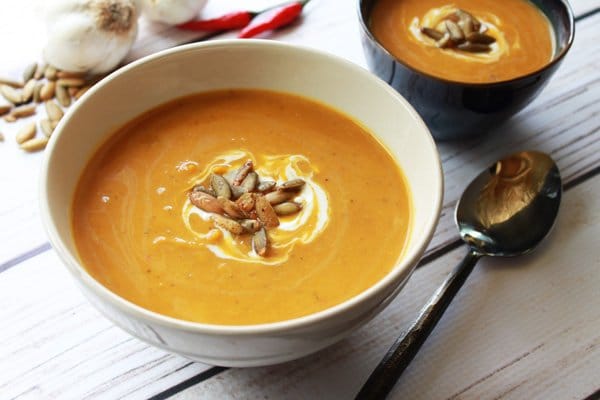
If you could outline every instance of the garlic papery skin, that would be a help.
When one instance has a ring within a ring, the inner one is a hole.
[[[48,41],[44,50],[44,57],[48,63],[62,70],[77,72],[86,72],[97,74],[108,72],[114,69],[124,58],[131,48],[137,35],[140,8],[137,0],[55,0],[46,2],[45,15]]]
[[[142,5],[143,15],[150,20],[164,23],[172,25],[183,23],[196,18],[201,9],[205,6],[207,0],[141,0]]]

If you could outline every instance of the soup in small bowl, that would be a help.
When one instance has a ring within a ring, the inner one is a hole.
[[[422,121],[407,102],[385,84],[357,66],[317,51],[259,41],[225,41],[187,46],[160,53],[123,68],[94,87],[65,118],[50,144],[43,175],[43,214],[51,242],[91,302],[120,327],[147,342],[192,359],[216,365],[249,366],[270,364],[294,359],[330,345],[370,319],[394,298],[409,276],[432,235],[440,209],[442,192],[441,168],[433,141]]]
[[[524,107],[536,97],[556,70],[570,47],[574,37],[574,24],[572,12],[565,0],[518,0],[494,1],[459,0],[451,2],[439,0],[359,0],[359,7],[364,51],[370,68],[407,98],[422,116],[437,139],[456,139],[482,134]]]

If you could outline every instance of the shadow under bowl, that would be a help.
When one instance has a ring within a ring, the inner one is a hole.
[[[555,52],[551,61],[541,69],[517,78],[493,83],[463,83],[446,80],[415,69],[394,56],[379,43],[369,29],[371,15],[377,0],[358,0],[358,11],[361,28],[361,39],[365,56],[369,69],[403,95],[419,113],[426,123],[436,140],[448,140],[461,139],[482,135],[528,105],[541,91],[558,68],[574,41],[574,17],[567,0],[532,0],[533,4],[545,14],[554,30],[555,36]]]

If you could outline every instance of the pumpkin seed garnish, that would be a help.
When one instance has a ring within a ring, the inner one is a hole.
[[[246,232],[250,233],[254,233],[261,229],[262,227],[261,223],[258,221],[254,219],[244,219],[239,222]]]
[[[227,199],[231,199],[232,195],[231,189],[227,180],[220,175],[216,174],[211,174],[211,181],[210,179],[211,186],[217,195],[223,197]]]
[[[256,187],[259,180],[258,174],[254,171],[250,171],[243,180],[240,185],[244,190],[248,192],[253,191]]]
[[[5,84],[1,86],[0,87],[0,94],[8,101],[16,105],[20,104],[22,101],[22,95],[20,91],[11,86]]]
[[[246,217],[246,214],[239,208],[238,204],[224,197],[220,196],[216,198],[222,208],[229,217],[236,219],[241,219]]]
[[[274,205],[282,203],[291,199],[295,197],[295,193],[291,191],[275,190],[277,191],[270,192],[264,195],[265,199],[271,204]]]
[[[477,32],[473,32],[467,35],[467,40],[472,43],[481,44],[486,44],[488,45],[495,42],[496,40],[495,38],[489,35],[482,33]]]
[[[8,86],[16,89],[21,88],[24,86],[24,83],[7,78],[0,77],[0,85],[6,85]]]
[[[305,183],[306,182],[302,179],[296,178],[298,179],[294,179],[287,181],[280,185],[281,190],[297,190],[303,187]]]
[[[276,184],[276,182],[272,181],[263,181],[259,183],[256,189],[260,192],[262,193],[266,193],[271,191],[275,188]]]
[[[421,32],[432,39],[436,41],[437,41],[443,38],[444,34],[444,33],[435,29],[427,27],[421,27]]]
[[[253,164],[252,160],[247,160],[240,168],[237,172],[232,182],[233,186],[240,186],[241,184],[247,176],[253,169]]]
[[[35,88],[37,82],[33,79],[30,79],[25,85],[23,89],[21,94],[22,98],[21,101],[24,103],[28,103],[32,99]]]
[[[36,106],[34,105],[23,105],[25,106],[20,106],[12,109],[11,114],[13,116],[16,118],[22,118],[30,116],[36,113]]]
[[[247,213],[254,209],[255,205],[255,195],[252,193],[244,193],[236,202],[240,209],[245,212]]]
[[[493,37],[484,33],[488,28],[466,11],[458,9],[456,11],[446,16],[443,20],[443,25],[445,28],[445,32],[441,32],[433,28],[427,27],[420,27],[422,33],[436,41],[436,46],[441,49],[452,48],[459,50],[477,53],[487,52],[491,51],[490,45],[497,40]]]
[[[55,94],[56,83],[53,81],[49,81],[45,83],[41,89],[40,94],[40,100],[45,102],[53,98]]]
[[[50,137],[52,135],[54,128],[52,125],[51,121],[48,119],[42,119],[40,122],[40,126],[43,133],[46,137]]]
[[[259,220],[263,223],[266,228],[274,228],[279,226],[279,221],[278,217],[269,201],[262,195],[257,195],[255,201],[255,209]]]
[[[450,38],[456,45],[465,41],[465,37],[463,32],[457,24],[451,20],[446,20],[445,23],[445,27],[450,36]]]
[[[269,242],[267,232],[264,227],[254,233],[252,240],[252,247],[255,253],[262,257],[266,256],[269,246]]]
[[[489,52],[491,49],[491,47],[485,44],[466,42],[461,44],[460,44],[456,47],[460,50],[476,53]]]
[[[211,196],[216,198],[217,196],[215,192],[212,188],[208,188],[201,184],[197,184],[199,185],[195,185],[192,189],[192,191],[198,191],[211,195]]]
[[[301,204],[293,202],[285,202],[274,206],[273,208],[276,213],[281,216],[291,215],[296,213],[300,211],[302,208]]]
[[[218,214],[222,214],[224,211],[217,199],[209,194],[199,191],[191,191],[189,195],[190,202],[195,206],[199,208],[204,211]]]
[[[35,136],[36,132],[36,123],[34,122],[30,122],[23,126],[17,133],[15,137],[15,139],[18,144],[22,144],[27,141],[31,139]]]
[[[220,227],[234,234],[239,235],[243,233],[244,231],[243,227],[236,221],[218,214],[213,214],[210,218],[217,227]]]

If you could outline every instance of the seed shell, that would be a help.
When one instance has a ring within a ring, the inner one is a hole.
[[[37,65],[36,70],[33,76],[34,79],[39,80],[44,76],[44,72],[46,68],[46,64],[45,63],[41,63]]]
[[[452,43],[450,37],[450,35],[446,32],[443,37],[443,38],[439,40],[436,44],[436,46],[443,49],[446,48],[450,47],[450,46]]]
[[[12,108],[12,105],[4,104],[6,105],[0,105],[0,116],[1,116],[8,113]]]
[[[217,195],[223,197],[227,199],[231,199],[232,195],[231,189],[227,180],[220,175],[216,174],[211,174],[211,181],[210,179],[211,186]]]
[[[84,86],[86,82],[85,79],[79,78],[62,78],[64,79],[59,79],[57,80],[57,84],[58,86],[71,87],[79,87]]]
[[[38,64],[34,62],[26,67],[23,73],[23,82],[27,82],[32,79],[37,69]]]
[[[24,83],[7,78],[0,77],[0,85],[6,85],[13,88],[22,88],[24,85]]]
[[[244,230],[241,225],[237,222],[233,220],[218,214],[213,214],[210,218],[217,227],[220,227],[234,234],[238,235],[243,234]]]
[[[71,98],[65,86],[58,85],[56,88],[56,97],[58,101],[63,107],[67,107],[70,106],[71,102]]]
[[[23,89],[21,94],[22,98],[21,101],[24,103],[28,103],[32,99],[36,84],[36,82],[34,79],[30,79],[25,85]]]
[[[48,65],[45,70],[44,75],[44,77],[50,81],[55,81],[57,78],[57,72],[58,72],[56,68],[50,65]]]
[[[260,256],[264,257],[267,253],[269,246],[269,241],[267,233],[265,229],[266,228],[262,228],[253,235],[252,240],[252,247],[255,252]]]
[[[276,182],[272,181],[263,181],[259,183],[256,189],[260,192],[262,193],[266,193],[271,191],[275,188],[276,184]]]
[[[41,101],[41,90],[43,86],[43,84],[41,83],[36,83],[33,93],[33,101],[37,103],[40,103]]]
[[[45,107],[47,115],[49,119],[54,121],[58,121],[62,118],[64,114],[62,110],[54,101],[50,100],[49,100],[45,102]]]
[[[20,128],[19,130],[16,134],[15,139],[18,144],[22,144],[27,141],[31,139],[35,136],[36,132],[36,126],[35,122],[30,122]]]
[[[45,148],[48,142],[48,138],[46,137],[37,137],[39,138],[35,138],[25,141],[24,143],[20,144],[20,148],[25,151],[30,152],[34,152],[42,150]]]
[[[198,184],[199,185],[195,185],[192,189],[192,191],[199,191],[210,195],[216,198],[217,196],[213,189],[205,187],[204,185]]]
[[[255,205],[255,195],[252,193],[244,193],[236,202],[239,208],[243,211],[247,213],[254,209]]]
[[[457,9],[459,10],[456,10],[455,14],[458,19],[459,20],[454,22],[457,22],[461,20],[467,20],[471,21],[471,22],[475,31],[479,31],[481,25],[480,21],[467,11],[461,9]]]
[[[11,115],[17,118],[22,118],[30,116],[35,114],[36,110],[36,106],[34,105],[27,105],[23,106],[17,107],[13,109],[12,108]]]
[[[45,101],[49,100],[53,98],[55,94],[56,83],[53,81],[49,81],[45,83],[41,89],[40,94],[40,99],[41,101]]]
[[[275,211],[269,201],[263,196],[257,194],[255,202],[255,209],[259,220],[263,223],[266,228],[274,228],[279,226],[279,220]]]
[[[259,179],[259,177],[257,173],[253,171],[250,171],[241,183],[240,186],[241,187],[247,192],[254,191],[258,183]]]
[[[85,78],[86,74],[85,72],[64,71],[58,71],[56,76],[60,79],[81,79]]]
[[[5,85],[0,86],[0,94],[8,101],[16,105],[20,104],[22,101],[22,96],[21,91],[5,84]]]
[[[43,133],[46,137],[50,137],[52,135],[54,128],[52,125],[51,121],[48,119],[42,119],[40,122],[40,126]]]

